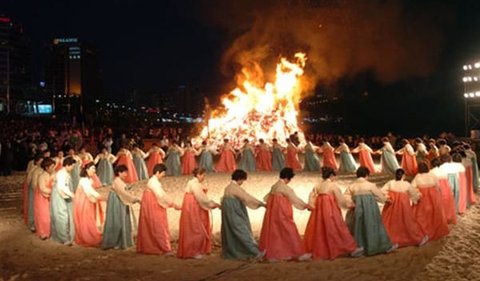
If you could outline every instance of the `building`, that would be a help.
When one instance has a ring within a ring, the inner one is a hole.
[[[0,112],[14,112],[17,104],[22,101],[28,98],[28,93],[32,86],[31,69],[31,52],[30,41],[25,34],[22,26],[14,21],[9,17],[0,14]]]
[[[52,94],[52,101],[55,113],[62,113],[77,114],[94,112],[97,104],[102,98],[102,89],[101,78],[97,58],[97,52],[94,48],[74,37],[67,37],[63,38],[54,38],[49,50],[49,60],[46,71],[46,91]]]

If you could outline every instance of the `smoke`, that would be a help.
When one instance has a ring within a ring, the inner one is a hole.
[[[421,77],[430,74],[435,68],[443,47],[446,29],[453,20],[449,7],[436,1],[360,0],[312,0],[282,1],[276,0],[256,1],[252,0],[238,1],[203,1],[202,6],[206,8],[203,12],[209,24],[227,32],[232,40],[224,53],[222,61],[222,70],[226,75],[237,73],[239,69],[246,68],[255,69],[257,65],[273,65],[278,59],[279,55],[292,56],[294,52],[301,51],[306,52],[309,59],[307,73],[314,82],[328,84],[345,77],[353,77],[357,74],[371,70],[379,81],[387,83],[411,77]]]

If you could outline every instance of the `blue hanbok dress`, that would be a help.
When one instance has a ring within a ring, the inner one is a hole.
[[[315,152],[312,148],[311,146],[306,146],[305,149],[305,163],[304,170],[307,171],[320,171],[320,162]]]
[[[342,172],[349,173],[353,173],[357,170],[357,166],[352,154],[346,151],[341,151],[340,154],[340,164],[339,171]]]
[[[277,171],[278,171],[282,170],[285,166],[285,157],[283,153],[282,152],[281,148],[277,147],[274,147],[272,151],[272,170]]]
[[[203,168],[204,169],[208,172],[213,172],[213,157],[212,153],[209,149],[205,148],[203,148],[201,153],[200,155],[199,164],[199,168]]]
[[[140,155],[136,153],[132,153],[133,162],[136,170],[137,172],[138,180],[145,180],[149,178],[148,176],[148,172],[146,164],[144,158]]]
[[[181,163],[180,156],[181,152],[179,150],[170,148],[167,152],[166,157],[165,164],[167,168],[166,175],[171,176],[180,176],[181,174]]]
[[[382,151],[381,160],[382,172],[392,174],[394,175],[396,170],[400,168],[400,166],[396,157],[395,153],[384,147],[380,150]]]
[[[352,235],[357,243],[358,247],[363,247],[366,255],[373,255],[381,253],[385,253],[392,249],[392,244],[384,226],[377,202],[373,194],[352,195],[352,199],[355,204],[355,208],[348,211],[346,217],[346,222]]]
[[[106,158],[101,158],[98,162],[96,170],[97,175],[103,185],[110,185],[112,182],[114,177],[113,166],[111,162]]]
[[[125,190],[125,183],[121,180],[117,178],[114,181],[112,185],[112,189],[109,194],[108,198],[105,222],[101,245],[101,249],[108,249],[112,248],[119,249],[124,249],[133,246],[132,228],[131,219],[131,210],[130,206],[124,203],[117,192],[121,192],[120,189]],[[129,200],[133,203],[134,201],[133,195]],[[124,200],[127,200],[126,196],[123,196]]]
[[[52,189],[50,200],[51,231],[51,239],[61,243],[72,243],[75,236],[75,228],[73,214],[73,199],[62,191],[62,187],[69,190],[73,195],[73,188],[71,176],[63,169],[57,173],[55,182]]]
[[[76,159],[77,161],[74,165],[74,167],[71,173],[71,177],[73,189],[74,193],[75,193],[79,183],[80,179],[81,163],[80,161]]]
[[[256,163],[255,156],[253,152],[250,148],[245,148],[242,153],[241,156],[241,158],[239,164],[239,169],[241,169],[248,172],[254,172],[256,169]]]

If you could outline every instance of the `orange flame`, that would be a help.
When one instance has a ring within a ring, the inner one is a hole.
[[[208,120],[208,125],[203,128],[199,137],[203,139],[210,138],[213,143],[221,143],[224,138],[228,138],[235,147],[239,147],[244,139],[256,141],[261,138],[268,142],[277,137],[279,142],[284,144],[286,139],[295,132],[302,133],[297,123],[298,107],[302,92],[302,86],[299,79],[304,73],[304,68],[307,59],[305,53],[296,53],[294,63],[282,57],[276,68],[276,77],[274,82],[265,82],[263,88],[253,81],[247,71],[244,70],[245,80],[239,86],[222,98],[223,109],[214,110]]]

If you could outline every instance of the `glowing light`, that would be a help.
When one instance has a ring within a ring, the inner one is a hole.
[[[469,96],[466,92],[464,95],[465,98],[468,98]]]
[[[463,82],[467,82],[468,80],[468,78],[467,77],[463,77],[462,81],[463,79]]]
[[[299,137],[303,140],[303,135],[297,123],[298,106],[303,90],[300,78],[304,73],[304,69],[307,58],[304,53],[297,53],[293,62],[282,57],[276,67],[275,81],[270,82],[264,81],[257,64],[251,69],[244,67],[238,81],[238,87],[222,98],[222,107],[212,112],[207,126],[203,127],[196,142],[209,137],[213,143],[218,144],[222,143],[224,138],[228,138],[235,147],[239,147],[245,138],[255,141],[263,137],[267,142],[276,137],[279,142],[284,144],[286,139],[295,132],[299,132]]]
[[[469,96],[472,98],[475,96],[473,92],[469,93]]]
[[[475,96],[478,97],[480,97],[480,91],[476,91],[478,92],[475,92]]]
[[[478,62],[474,64],[474,67],[478,69],[479,67],[480,69],[480,62]]]
[[[468,66],[466,65],[464,65],[463,68],[463,70],[466,70],[464,71],[468,70]]]

